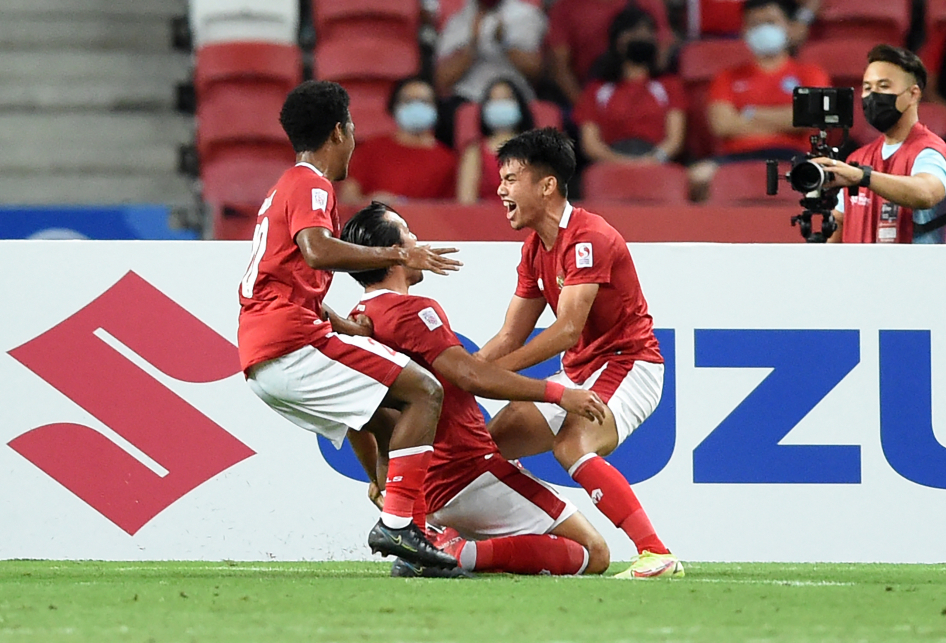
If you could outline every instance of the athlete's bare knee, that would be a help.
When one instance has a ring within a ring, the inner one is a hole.
[[[584,544],[589,553],[589,561],[584,574],[602,574],[610,567],[610,551],[605,539],[598,534],[596,534]]]
[[[579,435],[573,435],[563,436],[560,434],[556,438],[553,444],[553,455],[562,467],[567,470],[576,462],[585,455],[593,451],[593,449],[589,449]]]

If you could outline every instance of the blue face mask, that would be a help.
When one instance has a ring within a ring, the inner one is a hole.
[[[780,26],[767,23],[752,28],[747,31],[745,39],[748,46],[753,53],[757,56],[769,56],[778,54],[786,49],[788,42],[788,35],[786,29]]]
[[[435,107],[423,101],[412,101],[404,104],[397,107],[394,114],[395,120],[399,128],[411,133],[419,133],[424,132],[433,128],[437,121],[437,111]]]
[[[522,114],[519,105],[515,100],[509,99],[501,99],[497,100],[490,100],[483,105],[482,114],[485,125],[492,130],[512,128],[520,122],[522,118]]]

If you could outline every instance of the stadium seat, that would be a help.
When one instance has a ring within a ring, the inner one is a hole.
[[[263,82],[278,85],[284,88],[286,94],[302,80],[302,63],[300,50],[295,45],[284,45],[262,42],[236,42],[210,45],[197,49],[195,64],[195,89],[198,101],[210,91],[214,84],[228,82]]]
[[[699,160],[715,153],[715,140],[709,128],[706,112],[709,88],[712,81],[721,71],[752,61],[752,54],[741,40],[721,39],[709,39],[690,42],[683,47],[680,56],[680,74],[686,93],[688,102],[685,153],[687,160]]]
[[[467,0],[439,0],[439,5],[437,17],[437,26],[438,32],[442,30],[451,17],[456,13],[462,10]],[[526,0],[524,1],[542,9],[543,5],[543,0]]]
[[[798,61],[818,65],[828,73],[835,86],[854,87],[857,95],[862,84],[863,74],[867,64],[867,55],[869,51],[878,42],[868,38],[851,38],[808,42],[802,47],[798,55]]]
[[[295,157],[290,147],[270,145],[234,145],[217,154],[211,162],[201,166],[202,199],[210,208],[213,221],[214,239],[251,239],[256,214],[267,193],[285,170],[292,166]]]
[[[394,81],[417,73],[420,65],[419,47],[416,42],[409,42],[393,37],[373,37],[363,34],[353,35],[349,38],[341,39],[320,40],[315,49],[315,71],[318,78],[324,80],[333,80],[337,82],[349,81],[382,80]]]
[[[344,81],[340,83],[346,88],[350,97],[350,113],[355,126],[356,140],[361,141],[378,136],[393,133],[396,129],[395,121],[387,111],[387,104],[392,85],[389,81],[360,82],[352,81]]]
[[[246,143],[270,143],[289,147],[288,140],[279,122],[279,114],[287,92],[280,87],[263,83],[226,83],[215,86],[214,90],[198,101],[196,116],[197,134],[196,138],[198,154],[202,163],[210,162],[217,151],[233,144]]]
[[[911,0],[824,0],[818,13],[818,17],[811,30],[811,41],[856,38],[872,40],[874,44],[885,43],[900,46],[904,44],[911,17]]]
[[[938,103],[926,102],[922,102],[919,106],[919,116],[920,122],[927,126],[932,132],[946,139],[946,106]]]
[[[591,165],[584,170],[582,177],[582,193],[584,198],[599,201],[623,201],[643,205],[684,205],[687,201],[688,185],[686,169],[676,164],[661,164],[636,165],[617,163],[598,162]]]
[[[946,33],[946,0],[926,0],[925,24],[926,44],[937,38],[942,38]]]
[[[190,0],[189,5],[190,25],[195,48],[218,42],[249,41],[261,41],[286,44],[293,44],[297,42],[299,26],[300,7],[297,0]]]
[[[801,195],[793,191],[786,181],[779,181],[778,195],[770,196],[766,194],[766,161],[759,160],[724,164],[720,166],[712,182],[707,203],[711,205],[763,205],[798,204]],[[789,162],[781,162],[779,166],[780,174],[784,175],[790,168]]]
[[[317,38],[321,40],[343,39],[354,30],[377,37],[392,36],[408,41],[417,41],[420,17],[420,0],[314,0],[314,10],[315,26]]]
[[[476,103],[464,103],[456,110],[454,129],[454,146],[456,150],[461,151],[480,138],[480,106]],[[563,118],[560,108],[553,102],[537,100],[530,103],[530,108],[532,112],[534,123],[537,128],[548,127],[554,127],[561,130],[563,126]]]

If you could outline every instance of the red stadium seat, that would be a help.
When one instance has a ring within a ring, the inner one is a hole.
[[[932,132],[946,139],[946,106],[938,103],[922,102],[919,106],[919,116],[920,122],[927,126]]]
[[[720,72],[752,61],[752,54],[741,40],[720,39],[694,41],[685,45],[680,54],[680,75],[685,87],[688,102],[685,150],[688,160],[697,160],[712,155],[715,151],[716,142],[709,127],[706,113],[709,88],[712,81]]]
[[[926,44],[937,39],[942,39],[946,34],[946,0],[926,0],[925,24],[926,30]]]
[[[419,46],[414,42],[406,42],[397,38],[377,38],[360,34],[344,39],[334,39],[318,42],[315,51],[315,62],[316,74],[319,79],[341,82],[346,81],[385,80],[394,81],[415,74],[419,70],[420,62]]]
[[[392,117],[387,111],[387,103],[392,86],[391,82],[386,81],[366,82],[346,82],[342,83],[350,95],[350,113],[355,126],[356,140],[361,141],[378,136],[392,133],[397,129]]]
[[[864,72],[867,65],[867,54],[872,47],[877,44],[875,40],[860,38],[854,39],[836,39],[810,42],[803,46],[799,52],[798,57],[799,61],[818,65],[827,72],[836,86],[855,87],[855,93],[859,94]]]
[[[211,162],[201,165],[202,199],[210,206],[214,220],[213,225],[215,238],[251,238],[256,214],[266,195],[284,171],[291,167],[295,158],[291,148],[268,145],[234,145],[218,153]],[[233,215],[235,211],[243,216]]]
[[[463,150],[470,144],[478,140],[481,136],[480,125],[480,106],[476,103],[464,103],[457,110],[455,115],[454,136],[454,148],[459,151]],[[537,100],[530,103],[534,123],[536,128],[549,127],[563,129],[563,118],[560,108],[554,103],[546,101]]]
[[[317,39],[324,40],[342,38],[353,29],[376,36],[392,35],[405,40],[416,42],[420,18],[420,0],[314,0],[314,13]]]
[[[289,148],[289,142],[279,122],[279,114],[286,95],[283,88],[264,83],[257,84],[232,83],[218,85],[204,97],[198,100],[196,116],[197,132],[197,149],[202,163],[210,162],[217,151],[233,144],[248,143],[269,143]]]
[[[195,65],[195,88],[198,99],[216,84],[224,82],[266,82],[285,87],[285,94],[302,81],[302,63],[300,50],[297,46],[260,42],[240,42],[208,45],[197,50]]]
[[[638,165],[600,162],[593,164],[586,168],[582,176],[582,190],[583,198],[598,201],[620,201],[631,202],[642,205],[684,205],[687,201],[688,185],[686,169],[675,164],[652,165]]]
[[[876,44],[885,42],[897,46],[903,46],[910,25],[911,13],[911,0],[824,0],[818,13],[818,18],[812,27],[811,40],[859,38],[871,40]]]
[[[801,195],[793,191],[785,181],[779,181],[778,196],[770,196],[766,195],[766,161],[757,161],[745,161],[721,165],[713,179],[707,203],[711,205],[765,205],[798,204]],[[788,162],[779,163],[780,172],[783,176],[791,166]]]

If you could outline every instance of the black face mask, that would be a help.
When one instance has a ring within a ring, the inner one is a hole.
[[[657,48],[655,43],[650,40],[632,40],[627,43],[625,51],[625,56],[628,61],[633,64],[642,65],[653,68],[656,58]]]
[[[872,92],[862,98],[863,112],[868,123],[880,132],[886,132],[898,122],[903,113],[896,106],[896,101],[900,94],[892,94]]]

